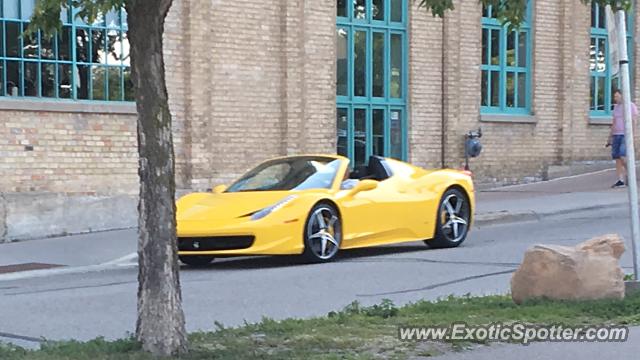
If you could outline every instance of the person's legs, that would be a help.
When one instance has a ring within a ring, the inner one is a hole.
[[[626,182],[626,165],[625,161],[626,151],[623,135],[613,135],[612,152],[612,157],[616,162],[616,174],[619,180],[611,187],[617,187],[624,186]]]
[[[626,172],[625,170],[626,166],[623,158],[617,158],[616,161],[616,173],[618,180],[623,181],[626,179]]]

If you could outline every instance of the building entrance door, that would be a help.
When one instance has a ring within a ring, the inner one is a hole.
[[[337,66],[336,73],[338,154],[349,157],[354,165],[364,164],[370,155],[380,155],[405,160],[407,156],[407,115],[406,111],[407,85],[407,55],[408,49],[406,32],[407,26],[407,0],[337,0]]]

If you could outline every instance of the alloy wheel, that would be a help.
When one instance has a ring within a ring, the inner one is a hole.
[[[328,206],[323,205],[315,208],[308,219],[306,233],[307,245],[314,256],[321,260],[328,260],[334,257],[340,248],[341,236],[341,226],[338,215],[334,209]]]
[[[468,229],[469,217],[468,207],[465,203],[466,199],[455,193],[449,193],[444,199],[441,204],[440,211],[440,218],[442,233],[448,240],[455,243],[461,241],[466,235]]]

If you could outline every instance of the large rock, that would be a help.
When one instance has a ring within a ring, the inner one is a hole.
[[[513,300],[519,304],[528,299],[537,298],[544,298],[566,300],[576,300],[614,298],[624,298],[625,291],[624,274],[619,265],[619,259],[625,249],[624,243],[618,235],[608,234],[586,241],[574,247],[551,245],[536,245],[525,253],[524,260],[511,279],[511,291]]]

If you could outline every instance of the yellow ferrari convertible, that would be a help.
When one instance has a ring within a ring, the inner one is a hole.
[[[187,265],[200,266],[208,264],[216,257],[255,255],[301,255],[309,262],[326,262],[335,258],[339,250],[423,240],[431,247],[456,247],[464,241],[470,228],[475,204],[473,183],[470,173],[451,169],[428,170],[397,160],[372,155],[365,164],[351,169],[348,158],[335,155],[303,155],[275,158],[258,165],[229,186],[220,185],[210,192],[194,193],[181,197],[177,202],[177,235],[180,260]]]

